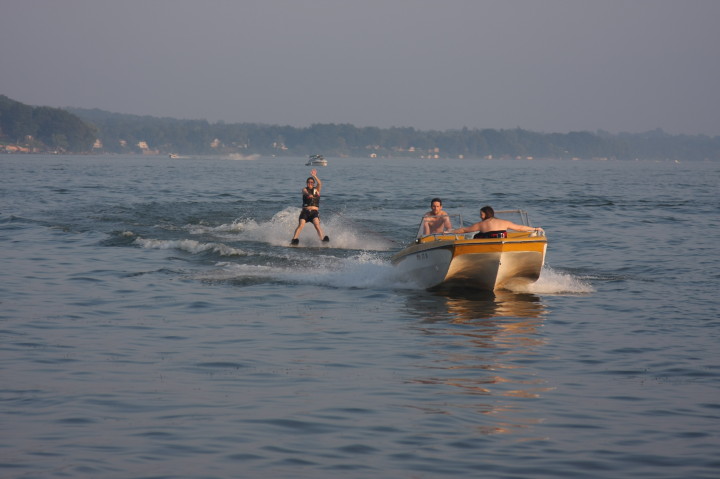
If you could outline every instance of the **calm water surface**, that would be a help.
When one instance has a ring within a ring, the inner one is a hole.
[[[720,478],[720,307],[720,259],[714,238],[720,222],[720,165],[711,163],[544,161],[523,162],[335,159],[318,173],[324,183],[321,216],[331,246],[322,246],[311,227],[304,230],[299,248],[288,248],[299,210],[300,191],[309,172],[302,159],[223,160],[110,157],[0,156],[0,476],[10,478],[243,478],[268,477],[299,478],[581,477]],[[446,210],[476,222],[479,206],[527,209],[533,224],[544,227],[549,239],[547,262],[539,282],[523,292],[433,294],[394,273],[388,258],[414,235],[419,218],[435,195],[443,198]]]

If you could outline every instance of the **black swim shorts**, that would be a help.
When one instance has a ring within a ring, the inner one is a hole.
[[[319,211],[317,210],[303,208],[301,211],[299,218],[300,219],[304,220],[309,223],[312,223],[315,218],[319,218]]]

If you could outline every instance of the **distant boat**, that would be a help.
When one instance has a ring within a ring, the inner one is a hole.
[[[322,155],[316,154],[310,156],[308,161],[305,166],[327,166],[328,162],[327,161]]]
[[[170,153],[169,156],[169,158],[173,159],[177,159],[181,157],[179,155],[174,153]]]

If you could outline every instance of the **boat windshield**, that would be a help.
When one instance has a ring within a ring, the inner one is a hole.
[[[464,226],[461,214],[449,214],[446,216],[439,217],[431,216],[423,216],[420,222],[417,234],[417,239],[429,236],[440,235],[449,230],[460,228]],[[520,209],[504,210],[495,211],[495,217],[509,221],[516,224],[530,226],[527,212]]]
[[[462,217],[458,214],[446,214],[448,215],[434,216],[423,216],[421,219],[417,234],[417,238],[420,238],[431,235],[443,234],[449,230],[459,228],[463,226]]]
[[[495,211],[495,217],[509,221],[513,223],[526,226],[530,226],[527,212],[523,210],[519,209],[513,210],[505,210]]]

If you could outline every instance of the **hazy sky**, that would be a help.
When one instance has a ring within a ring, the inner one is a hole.
[[[419,129],[490,128],[521,128],[542,132],[593,130],[640,132],[662,127],[668,133],[720,135],[720,0],[135,0],[0,0],[0,94],[30,105],[95,108],[124,113],[217,121],[309,126],[314,123],[349,123],[358,126],[411,126]]]

